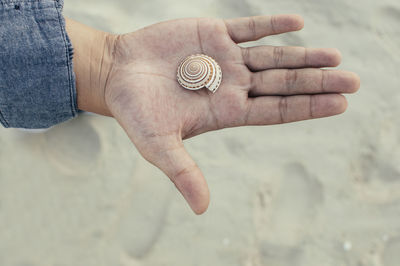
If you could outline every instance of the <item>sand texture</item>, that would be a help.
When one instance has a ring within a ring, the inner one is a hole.
[[[344,56],[340,68],[356,72],[361,76],[362,86],[358,94],[348,97],[350,109],[343,115],[332,118],[277,126],[237,128],[208,133],[185,142],[187,148],[202,169],[210,186],[212,204],[203,216],[195,216],[169,180],[158,170],[141,158],[123,131],[113,119],[87,114],[42,133],[33,134],[13,129],[0,129],[0,266],[285,266],[400,266],[400,0],[335,1],[321,0],[248,0],[244,1],[214,0],[191,1],[177,0],[113,0],[65,0],[65,15],[94,27],[117,33],[128,32],[159,21],[181,17],[230,17],[282,13],[298,13],[305,17],[305,31],[267,38],[256,44],[285,45],[298,45],[310,47],[338,47]]]

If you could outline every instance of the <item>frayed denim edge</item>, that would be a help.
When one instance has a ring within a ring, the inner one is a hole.
[[[1,109],[0,111],[0,122],[4,127],[5,128],[9,128],[9,124],[8,123],[5,119],[1,112]]]

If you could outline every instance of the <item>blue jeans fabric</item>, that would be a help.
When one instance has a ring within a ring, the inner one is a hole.
[[[4,127],[36,129],[41,128],[47,128],[77,116],[78,111],[77,107],[75,77],[72,63],[73,49],[65,29],[65,21],[62,15],[63,0],[0,0],[0,122]]]

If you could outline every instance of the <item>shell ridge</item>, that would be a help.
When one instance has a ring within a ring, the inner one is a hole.
[[[177,72],[177,80],[180,85],[186,89],[193,90],[198,90],[204,88],[210,89],[214,94],[220,85],[222,80],[222,72],[221,68],[215,60],[211,57],[206,55],[200,54],[196,54],[187,57],[179,64]]]

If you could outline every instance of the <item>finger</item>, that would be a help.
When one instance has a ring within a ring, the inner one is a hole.
[[[202,214],[207,210],[209,203],[209,192],[207,184],[200,169],[187,152],[184,147],[182,142],[173,137],[162,138],[162,141],[157,141],[157,148],[149,147],[143,156],[164,172],[170,179],[181,193],[193,211],[197,214]]]
[[[271,16],[260,16],[248,17],[229,19],[225,20],[226,25],[228,33],[233,41],[237,43],[245,42],[250,41],[254,41],[267,36],[272,35],[295,31],[302,29],[304,25],[304,21],[302,17],[298,15],[275,15]]]
[[[251,71],[259,71],[268,69],[285,68],[299,68],[314,67],[318,68],[325,67],[335,67],[339,65],[341,61],[341,54],[337,49],[329,48],[315,48],[293,47],[289,47],[257,46],[259,47],[241,48],[244,62]]]
[[[254,73],[252,77],[252,88],[248,94],[252,97],[256,96],[277,95],[313,94],[318,93],[353,93],[358,90],[360,83],[360,78],[354,73],[345,71],[335,70],[307,69],[298,69],[294,70],[282,69],[277,70],[268,70]]]
[[[286,123],[310,119],[326,117],[341,114],[347,109],[347,102],[345,97],[339,94],[321,94],[319,95],[307,95],[285,96],[262,97],[250,98],[247,120],[245,125],[266,125]]]

